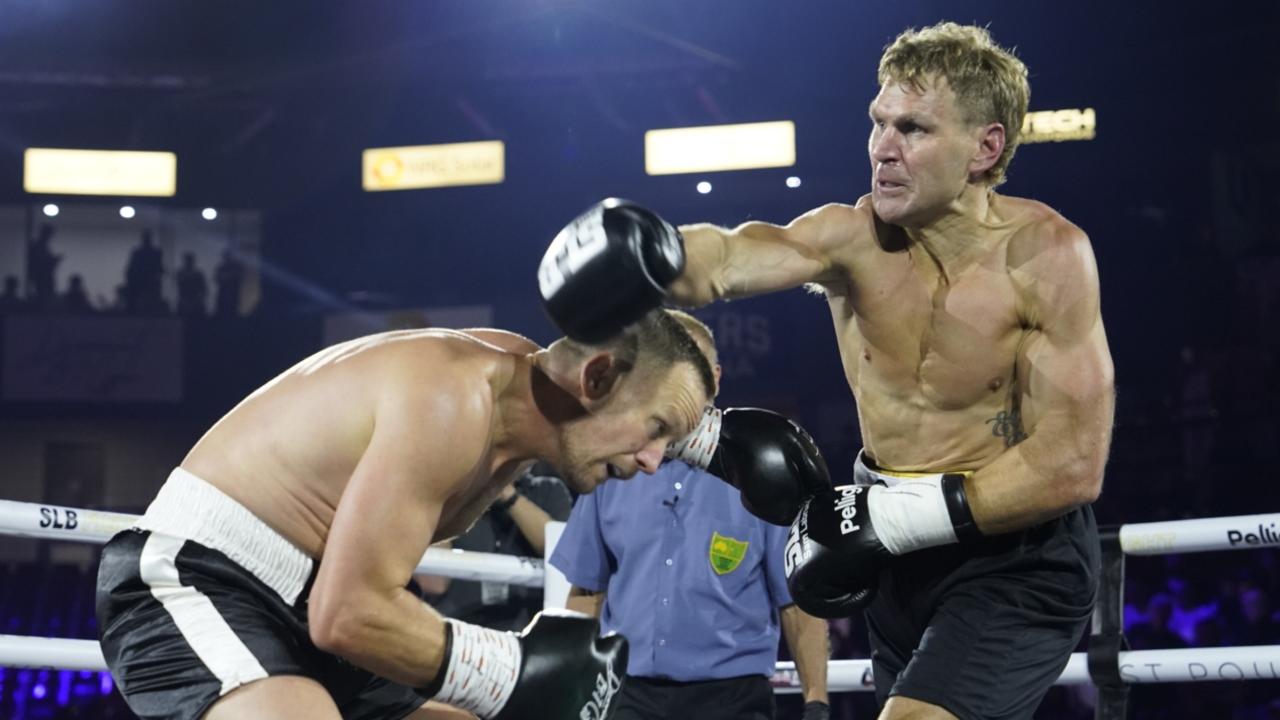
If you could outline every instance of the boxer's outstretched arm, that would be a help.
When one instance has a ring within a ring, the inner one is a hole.
[[[445,500],[474,470],[489,439],[489,385],[467,370],[436,362],[430,369],[392,366],[387,370],[401,376],[385,382],[372,425],[372,437],[338,505],[309,602],[310,632],[316,645],[374,673],[413,687],[425,686],[438,675],[443,660],[445,631],[442,617],[405,588],[435,532]]]
[[[671,298],[679,305],[700,306],[718,299],[730,299],[792,288],[808,283],[822,284],[838,280],[841,273],[832,257],[832,249],[848,237],[857,218],[855,210],[847,205],[829,204],[806,213],[785,226],[761,222],[748,222],[731,229],[705,224],[686,225],[679,228],[685,242],[686,264],[684,271],[669,287]]]
[[[1016,371],[1021,390],[1020,414],[1025,437],[965,482],[969,501],[978,528],[985,533],[1009,532],[1038,524],[1096,499],[1101,491],[1104,466],[1108,455],[1114,413],[1114,370],[1101,317],[1097,269],[1090,243],[1083,232],[1061,219],[1033,240],[1010,248],[1010,272],[1020,296],[1022,316],[1032,329],[1020,348]]]

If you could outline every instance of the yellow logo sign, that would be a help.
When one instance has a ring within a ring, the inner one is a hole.
[[[745,556],[749,541],[740,541],[733,538],[721,535],[717,532],[713,532],[709,550],[710,563],[716,574],[723,575],[731,572],[737,568]]]
[[[1021,131],[1020,143],[1055,142],[1078,140],[1093,140],[1096,135],[1096,111],[1092,108],[1027,112]]]
[[[366,191],[379,191],[502,183],[505,175],[505,145],[500,140],[436,145],[412,146],[366,149],[363,154],[363,186]]]

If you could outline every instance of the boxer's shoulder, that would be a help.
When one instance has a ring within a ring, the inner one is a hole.
[[[1089,238],[1084,231],[1048,206],[1030,201],[1024,201],[1028,203],[1008,235],[1005,258],[1009,274],[1017,286],[1026,290],[1041,281],[1050,281],[1054,285],[1082,283],[1086,285],[1096,283],[1096,268]]]
[[[538,351],[542,348],[536,343],[528,338],[513,332],[494,328],[470,328],[459,332],[503,352],[526,354]]]
[[[1021,265],[1030,259],[1047,251],[1070,250],[1081,242],[1087,243],[1087,237],[1083,231],[1050,206],[1040,202],[1023,198],[995,195],[992,207],[1001,220],[999,227],[1006,228],[1008,247],[1008,257],[1011,265]]]
[[[519,336],[498,331],[434,330],[404,337],[408,342],[386,344],[372,369],[382,381],[378,386],[403,399],[421,398],[435,404],[454,399],[469,398],[468,406],[475,404],[477,399],[492,398],[496,385],[502,384],[511,375],[516,363],[526,354],[506,349],[472,334],[481,333],[515,348],[522,346]],[[486,406],[492,403],[479,402],[477,406]]]
[[[508,362],[514,357],[522,357],[541,349],[536,343],[515,333],[491,328],[476,328],[461,330],[432,328],[387,334],[388,342],[381,343],[378,349],[380,362],[422,370],[435,369],[439,371],[467,369],[482,370],[489,364]]]
[[[825,239],[826,249],[837,252],[851,248],[869,247],[875,237],[875,218],[869,195],[861,198],[853,204],[839,203],[828,203],[810,211],[803,216],[821,225],[824,231],[819,235]]]
[[[809,245],[822,254],[831,267],[831,271],[813,287],[820,287],[828,294],[849,280],[858,268],[868,265],[867,255],[876,249],[876,221],[868,199],[864,196],[854,204],[829,203],[809,211],[792,223],[791,227],[802,226]]]

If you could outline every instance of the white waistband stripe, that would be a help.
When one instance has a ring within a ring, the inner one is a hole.
[[[279,595],[287,604],[294,605],[304,588],[312,568],[312,559],[235,500],[192,473],[176,467],[146,512],[137,522],[136,527],[157,534],[189,540],[222,553],[255,576]]]

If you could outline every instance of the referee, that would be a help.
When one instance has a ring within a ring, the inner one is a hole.
[[[774,693],[769,681],[775,669],[780,631],[785,636],[800,675],[805,702],[804,720],[825,720],[829,714],[826,687],[828,648],[826,622],[804,613],[792,603],[783,572],[783,551],[788,528],[771,525],[751,515],[742,505],[738,491],[712,475],[677,460],[667,460],[652,477],[607,481],[590,494],[579,496],[550,561],[572,584],[568,607],[601,618],[601,632],[616,631],[630,640],[628,675],[614,720],[649,720],[696,717],[702,720],[767,720],[775,717]],[[711,331],[703,324],[687,314],[681,319],[712,360],[719,377]]]

